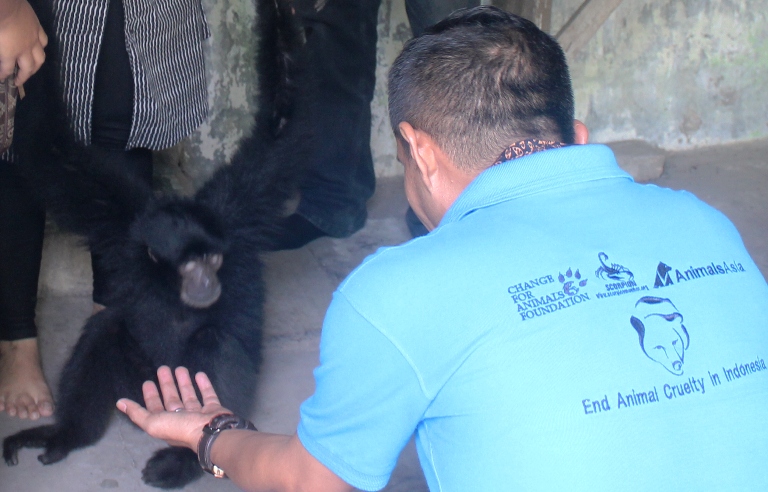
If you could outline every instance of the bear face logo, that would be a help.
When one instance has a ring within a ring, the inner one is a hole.
[[[631,316],[630,323],[638,334],[641,347],[647,357],[661,365],[671,373],[677,375],[682,375],[686,351],[690,342],[690,337],[683,323],[683,317],[669,299],[654,297],[642,297],[635,305],[635,315]]]

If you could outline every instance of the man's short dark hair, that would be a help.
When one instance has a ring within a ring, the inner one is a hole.
[[[400,137],[398,125],[404,121],[429,134],[459,168],[470,170],[482,169],[491,165],[507,146],[524,139],[533,138],[573,143],[573,94],[565,56],[557,42],[526,19],[490,6],[483,6],[457,11],[408,42],[392,66],[389,77],[389,106],[390,120],[396,136]]]

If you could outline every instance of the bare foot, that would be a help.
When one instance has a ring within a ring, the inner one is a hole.
[[[42,372],[38,347],[36,337],[14,341],[0,341],[0,412],[4,411],[10,415],[25,419],[38,420],[41,416],[46,417],[53,415],[53,399],[49,388]]]

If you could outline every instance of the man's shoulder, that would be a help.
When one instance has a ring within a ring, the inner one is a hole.
[[[380,286],[384,288],[410,283],[418,279],[421,274],[435,268],[440,261],[439,257],[452,254],[438,246],[439,241],[432,234],[417,238],[396,246],[383,247],[364,259],[346,278],[340,286],[340,290],[348,291],[362,288],[368,290]]]
[[[387,312],[387,319],[395,315],[393,311],[410,312],[413,305],[430,306],[438,305],[454,294],[455,290],[466,284],[468,272],[464,267],[472,256],[479,260],[472,252],[470,241],[460,238],[454,225],[445,228],[441,227],[427,235],[396,246],[383,248],[365,259],[342,283],[338,289],[356,308],[369,314]]]

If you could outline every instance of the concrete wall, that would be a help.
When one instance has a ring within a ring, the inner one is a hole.
[[[405,9],[403,0],[382,0],[379,16],[377,70],[377,81],[372,104],[372,132],[371,145],[377,176],[393,176],[402,174],[402,167],[396,158],[396,147],[389,120],[387,105],[387,87],[386,80],[390,65],[402,49],[404,43],[412,36]]]
[[[253,24],[255,20],[255,3],[251,0],[203,0],[207,19],[212,35],[205,45],[208,80],[210,114],[208,119],[187,139],[175,147],[156,154],[156,175],[165,187],[184,192],[191,192],[202,184],[210,175],[215,168],[228,160],[236,149],[239,141],[250,132],[255,101],[258,93],[254,61],[257,39],[253,31]]]
[[[624,0],[588,44],[570,60],[576,99],[577,116],[585,121],[595,141],[642,139],[668,149],[680,149],[768,137],[768,94],[765,90],[768,69],[768,0],[660,0],[640,1]],[[583,0],[553,0],[552,32],[556,33]]]
[[[628,139],[642,139],[668,150],[768,137],[768,96],[763,86],[768,77],[768,0],[659,0],[641,1],[624,0],[587,45],[570,60],[576,99],[576,115],[588,125],[595,143]],[[251,27],[255,15],[252,0],[210,0],[205,4],[213,36],[207,48],[212,116],[194,135],[177,147],[159,155],[161,179],[178,190],[192,190],[233,153],[240,138],[249,132],[256,91],[253,61],[255,40]],[[373,101],[372,146],[378,176],[400,175],[386,110],[386,72],[410,33],[402,0],[383,0],[379,16],[378,81]],[[552,33],[556,33],[583,0],[553,0]]]

